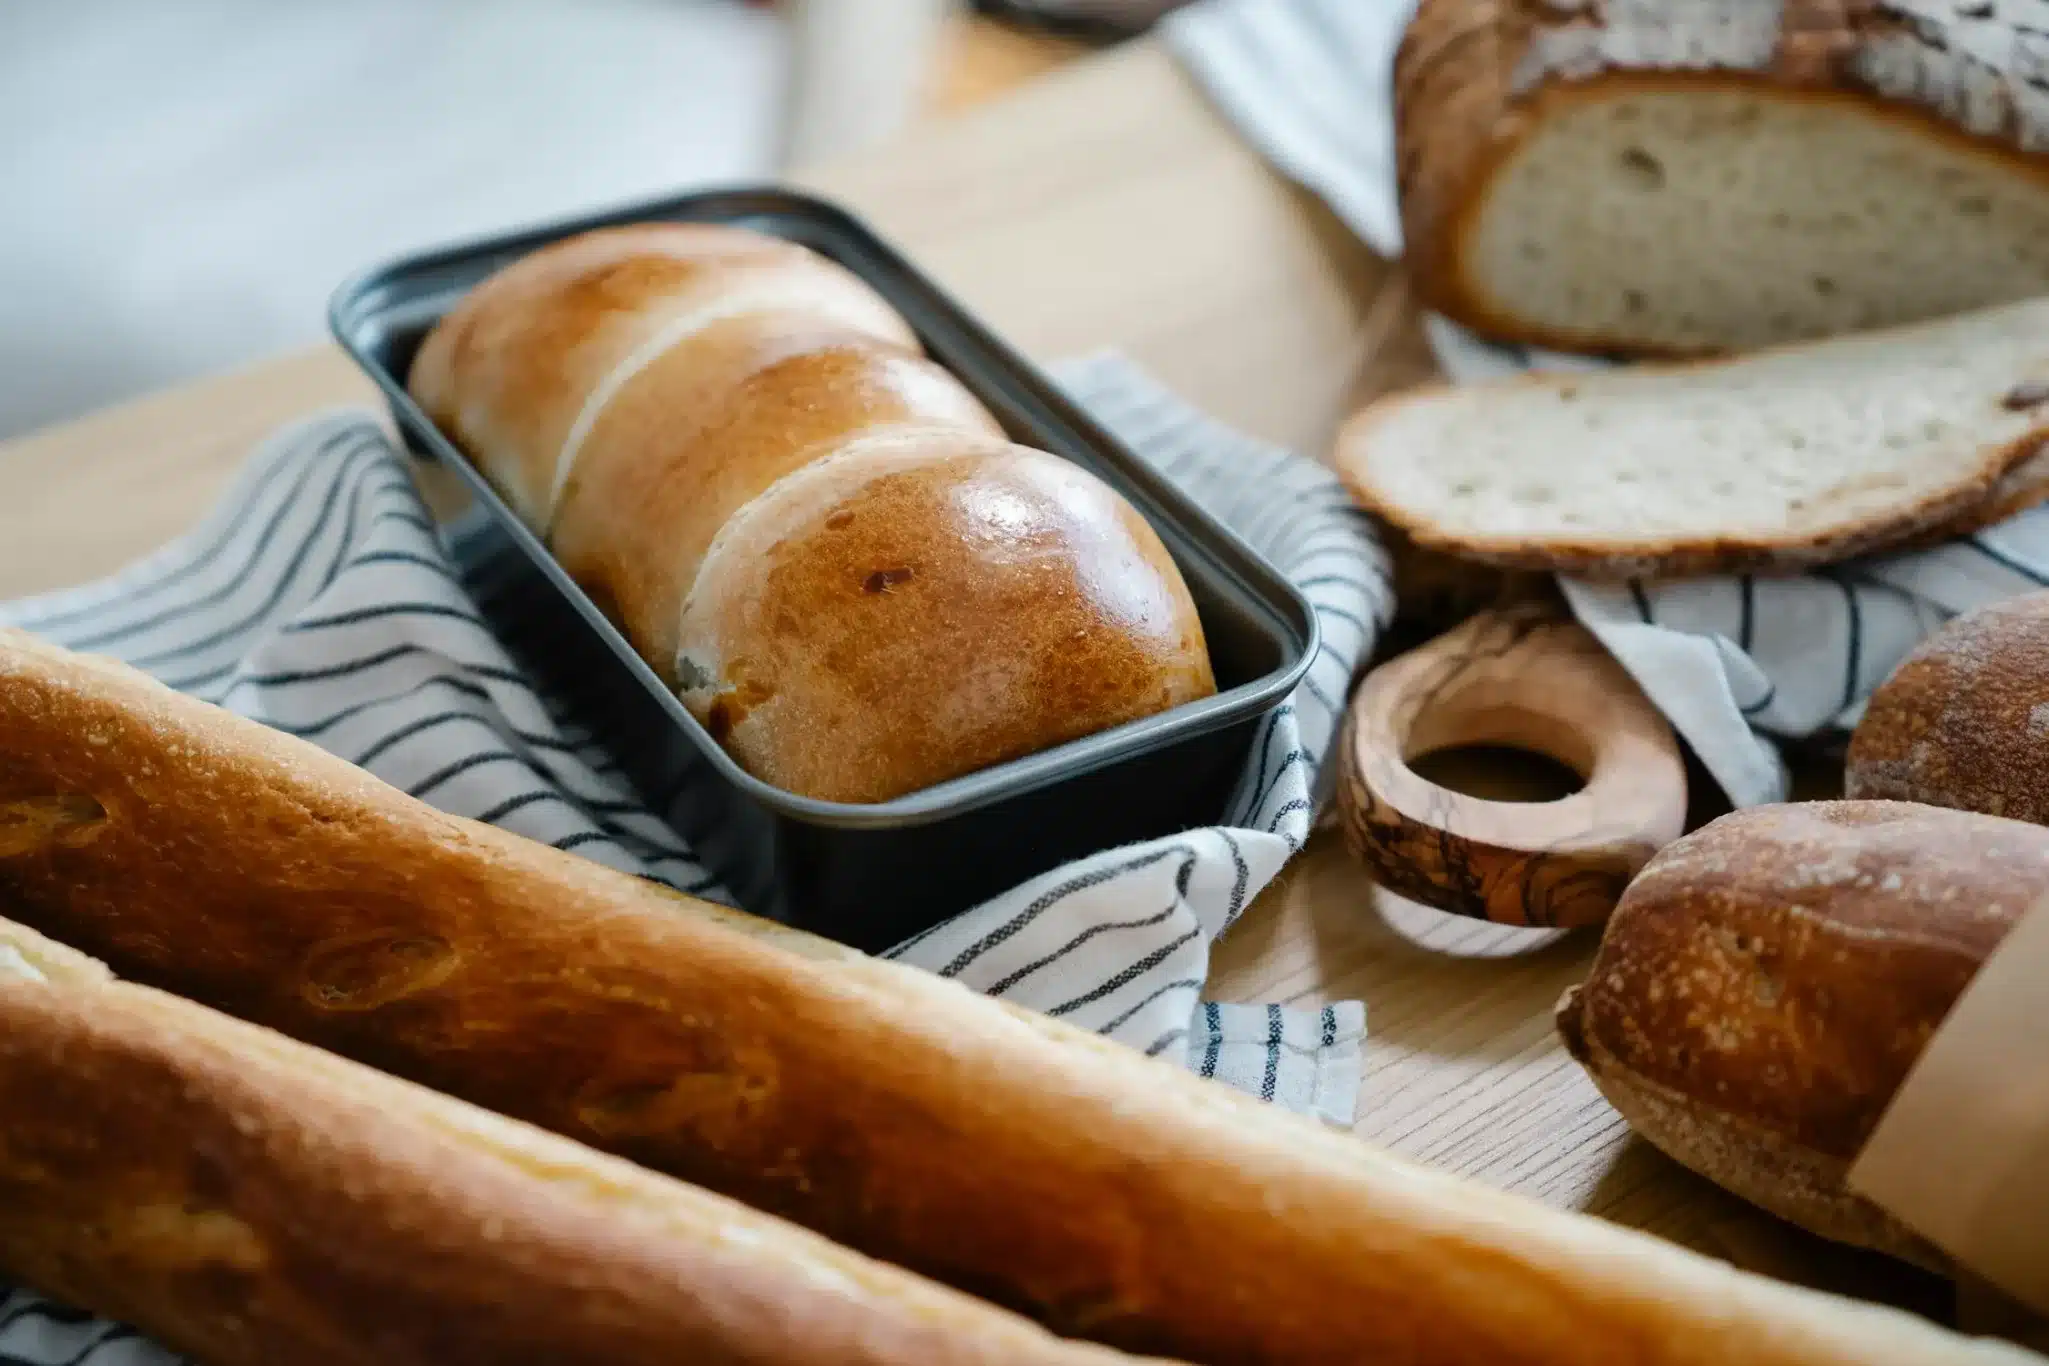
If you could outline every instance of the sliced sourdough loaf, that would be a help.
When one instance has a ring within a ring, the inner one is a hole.
[[[1501,565],[1605,576],[1791,570],[1884,547],[2002,505],[2018,495],[2008,479],[2049,442],[2049,299],[1980,310],[1959,317],[1772,349],[1726,361],[1643,365],[1591,375],[1537,375],[1477,386],[1426,388],[1385,399],[1354,418],[1338,439],[1338,467],[1364,502],[1423,544]]]
[[[1487,0],[1422,0],[1396,63],[1397,136],[1406,249],[1424,302],[1488,334],[1571,349],[1657,355],[1699,355],[1911,321],[2049,292],[2049,0]]]

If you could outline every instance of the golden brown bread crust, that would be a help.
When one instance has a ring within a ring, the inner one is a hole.
[[[816,294],[835,303],[828,321],[840,329],[915,349],[915,336],[889,306],[852,276],[793,243],[738,229],[714,225],[646,224],[584,232],[526,255],[475,286],[425,338],[408,376],[409,390],[429,417],[466,453],[525,521],[542,534],[552,526],[558,459],[593,389],[677,316],[717,305],[726,292],[746,288]]]
[[[118,1318],[215,1366],[510,1362],[708,1363],[1029,1363],[1106,1366],[1130,1357],[1053,1338],[1034,1325],[739,1205],[157,992],[112,980],[98,964],[0,920],[0,1076],[0,1270],[70,1303]]]
[[[2049,448],[2038,448],[2036,452],[2012,468],[2000,478],[1981,502],[1954,519],[1907,538],[1891,548],[1901,551],[1926,548],[1971,535],[2049,501]]]
[[[1676,359],[1690,353],[1645,344],[1638,338],[1546,326],[1493,309],[1462,269],[1486,185],[1540,122],[1574,103],[1640,92],[1758,88],[1784,99],[1842,102],[2023,174],[2049,176],[2040,154],[2049,143],[2049,102],[2026,83],[2028,72],[1975,70],[1964,44],[1953,44],[1945,28],[1997,12],[1937,14],[1882,0],[1736,0],[1697,8],[1681,0],[1421,0],[1397,51],[1394,67],[1397,179],[1406,262],[1422,304],[1485,335],[1559,350]],[[2031,110],[1997,87],[2009,80],[2036,100]]]
[[[2042,758],[2049,700],[2049,593],[2039,592],[1981,607],[1956,619],[1919,645],[1872,696],[1852,738],[1846,760],[1845,795],[1921,802],[2049,825],[2049,767]]]
[[[778,550],[776,576],[810,585],[741,625],[721,607],[742,584],[767,577],[764,542],[701,583],[709,552],[801,473],[819,462],[851,463],[900,432],[990,467],[973,477],[991,494],[1009,469],[1051,458],[1012,453],[998,423],[951,374],[922,356],[909,326],[853,274],[794,244],[723,226],[665,225],[587,233],[540,249],[477,286],[427,337],[408,382],[422,406],[546,541],[564,568],[750,773],[814,799],[878,802],[1207,695],[1215,685],[1192,599],[1155,533],[1109,489],[1076,469],[1067,484],[1092,514],[1115,501],[1114,536],[1048,533],[1060,513],[1042,506],[1019,528],[945,500],[863,517],[864,534],[821,536]],[[1125,575],[1136,592],[1172,598],[1166,636],[1100,610]],[[684,612],[695,610],[695,668],[679,673]],[[918,576],[871,595],[863,585],[882,571]],[[1071,656],[1066,669],[1048,664],[1054,647]],[[862,616],[858,638],[848,637],[848,612]]]
[[[1567,994],[1558,1011],[1560,1033],[1603,1092],[1648,1140],[1713,1181],[1813,1231],[1940,1267],[1940,1255],[1841,1182],[1926,1043],[1982,963],[2049,881],[2049,831],[2016,822],[1904,803],[1843,801],[1754,808],[1727,815],[1660,852],[1631,885],[1611,919],[1586,983]]]
[[[732,519],[705,563],[682,614],[683,672],[736,685],[722,689],[684,687],[680,695],[745,768],[779,787],[842,802],[878,801],[1166,710],[1215,692],[1200,622],[1155,531],[1106,485],[1068,461],[1004,443],[965,451],[953,431],[910,428],[890,441],[836,454],[783,481]],[[990,631],[999,622],[1002,648],[990,650]]]
[[[954,983],[777,930],[490,828],[442,816],[309,745],[165,690],[132,671],[0,631],[0,898],[22,921],[109,959],[119,970],[790,1216],[857,1248],[1038,1313],[1079,1335],[1213,1364],[1612,1366],[1837,1366],[2022,1360],[1904,1315],[1779,1286],[1644,1236],[1419,1168],[1124,1048],[973,994]]]
[[[721,324],[654,361],[608,405],[591,432],[563,493],[550,536],[551,549],[570,576],[598,598],[659,675],[673,686],[682,603],[713,539],[732,514],[784,476],[865,430],[894,423],[942,423],[966,446],[963,430],[1001,439],[1001,429],[948,372],[920,357],[874,340],[786,315],[750,315]]]

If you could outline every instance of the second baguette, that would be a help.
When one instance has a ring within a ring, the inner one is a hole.
[[[1111,1366],[1130,1357],[1052,1337],[1034,1325],[737,1204],[159,992],[114,980],[99,963],[0,919],[0,1270],[72,1303],[119,1318],[214,1366],[466,1366],[535,1361],[633,1366],[999,1366]]]
[[[1908,1315],[1778,1285],[1649,1237],[1420,1168],[1115,1044],[981,997],[950,981],[771,929],[503,832],[441,815],[316,748],[167,690],[134,671],[0,631],[0,899],[46,933],[89,949],[125,972],[791,1217],[843,1242],[1041,1316],[1063,1332],[1216,1366],[1456,1366],[1461,1363],[1806,1366],[2019,1362],[2026,1356],[1943,1331]]]

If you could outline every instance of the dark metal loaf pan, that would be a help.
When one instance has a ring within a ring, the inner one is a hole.
[[[359,275],[336,292],[329,315],[334,335],[380,387],[413,454],[451,469],[474,499],[465,527],[449,543],[464,558],[488,557],[501,584],[486,613],[542,685],[570,699],[647,801],[673,824],[744,908],[876,952],[1034,876],[1094,851],[1219,821],[1260,721],[1292,693],[1318,649],[1314,611],[1282,574],[1140,460],[855,218],[831,204],[776,188],[741,188],[687,194],[407,257]],[[961,379],[1019,442],[1074,460],[1124,494],[1158,531],[1194,595],[1220,687],[1216,696],[877,805],[810,800],[769,785],[739,769],[405,392],[405,376],[421,338],[467,289],[518,257],[558,238],[609,224],[654,220],[725,222],[793,239],[837,260],[874,286],[915,328],[932,356]]]

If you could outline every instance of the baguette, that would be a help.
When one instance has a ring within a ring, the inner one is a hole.
[[[785,1215],[856,1248],[1038,1315],[1061,1332],[1216,1366],[1451,1366],[1455,1363],[1815,1366],[2026,1361],[1900,1313],[1778,1285],[1643,1235],[1417,1167],[1163,1063],[912,969],[824,946],[493,829],[437,813],[312,746],[167,690],[124,666],[73,655],[14,632],[0,634],[0,898],[37,929],[107,959],[117,970]]]
[[[526,1361],[603,1362],[609,1366],[998,1363],[1038,1366],[1111,1366],[1125,1355],[1052,1337],[1036,1325],[735,1203],[157,991],[115,980],[99,963],[0,919],[0,1270],[60,1299],[119,1319],[212,1366],[462,1366]]]
[[[1398,54],[1394,77],[1401,208],[1410,267],[1424,304],[1491,336],[1575,350],[1658,356],[1722,353],[1922,320],[2049,293],[2049,10],[2040,0],[1801,0],[1421,0]]]

